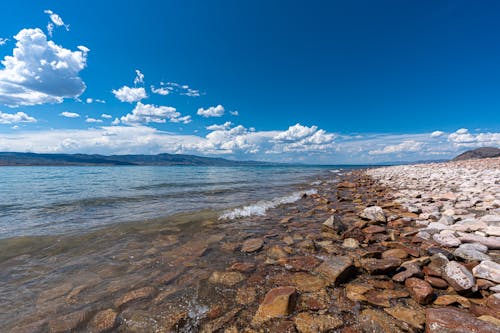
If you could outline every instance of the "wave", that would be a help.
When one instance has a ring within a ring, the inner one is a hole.
[[[314,189],[309,189],[311,190],[295,192],[290,195],[283,197],[275,198],[269,201],[263,200],[251,205],[246,206],[229,210],[220,215],[219,219],[233,219],[242,217],[246,217],[254,215],[262,216],[266,214],[267,210],[274,208],[282,204],[286,204],[295,202],[299,200],[304,194],[309,195],[315,194],[318,192]]]

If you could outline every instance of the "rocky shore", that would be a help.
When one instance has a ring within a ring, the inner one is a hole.
[[[317,180],[317,194],[305,195],[297,202],[271,209],[265,217],[250,217],[224,221],[210,219],[191,225],[192,234],[186,239],[171,227],[133,242],[107,266],[96,268],[83,279],[70,279],[37,294],[35,310],[8,327],[11,332],[288,332],[483,332],[500,332],[500,158],[483,160],[391,167],[346,172],[339,177]]]

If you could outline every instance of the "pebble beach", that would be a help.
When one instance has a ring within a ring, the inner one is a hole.
[[[5,332],[341,332],[500,332],[500,158],[386,167],[342,172],[315,180],[315,192],[304,192],[300,200],[272,207],[265,215],[220,219],[209,214],[200,220],[166,226],[161,224],[126,241],[126,245],[106,254],[110,259],[97,267],[89,263],[33,296],[33,306],[4,323]],[[20,255],[2,263],[2,268],[11,272],[24,258]]]

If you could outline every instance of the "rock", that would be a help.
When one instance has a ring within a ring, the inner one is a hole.
[[[495,325],[478,319],[474,316],[464,311],[452,308],[426,308],[426,333],[484,333],[498,333],[499,329]]]
[[[209,278],[209,282],[215,284],[222,284],[228,286],[232,286],[237,284],[245,279],[244,275],[238,272],[226,272],[214,271]]]
[[[295,298],[296,291],[294,287],[286,286],[288,287],[278,287],[270,290],[265,296],[264,300],[260,305],[252,321],[252,325],[257,325],[261,324],[270,319],[277,317],[287,316],[292,310],[294,306]]]
[[[474,261],[478,261],[491,260],[490,256],[473,248],[469,248],[460,246],[460,247],[455,250],[454,253],[455,256],[466,260]],[[464,245],[469,245],[467,244],[461,244]]]
[[[444,280],[443,279],[431,276],[426,276],[425,279],[431,286],[440,289],[445,289],[448,287],[448,283]]]
[[[118,314],[112,309],[108,309],[99,312],[93,317],[88,326],[90,332],[101,333],[112,330],[115,327]]]
[[[443,216],[437,221],[440,223],[444,225],[451,225],[455,222],[454,221],[453,217],[443,213]],[[451,215],[453,215],[452,213]]]
[[[245,273],[251,272],[255,270],[256,266],[254,263],[244,262],[237,262],[233,264],[232,264],[230,268],[232,270],[240,272]]]
[[[490,295],[487,299],[486,304],[487,307],[492,309],[493,310],[500,316],[500,293]]]
[[[337,184],[337,188],[341,189],[342,188],[355,188],[357,187],[356,183],[350,182],[344,181],[346,182],[341,182]]]
[[[431,247],[427,249],[427,251],[428,255],[432,257],[433,256],[439,253],[445,257],[445,259],[452,260],[456,259],[455,258],[454,255],[450,252],[446,250],[439,247]]]
[[[475,285],[475,280],[471,272],[464,266],[455,261],[451,261],[444,268],[442,276],[448,283],[453,289],[459,293],[466,293],[472,291]]]
[[[370,221],[377,222],[386,222],[386,217],[384,213],[382,208],[378,206],[372,206],[364,209],[360,216],[361,217]]]
[[[290,236],[287,236],[283,237],[282,241],[283,239],[283,241],[286,245],[290,245],[289,246],[294,244],[294,241],[292,237]]]
[[[474,234],[459,232],[459,238],[462,242],[469,243],[479,243],[484,245],[488,247],[488,249],[500,249],[500,237],[491,236],[489,237],[482,236]]]
[[[248,239],[245,241],[244,242],[242,246],[241,251],[247,253],[255,252],[261,249],[263,245],[263,240],[259,238],[251,238],[253,239]]]
[[[436,253],[430,257],[430,262],[428,266],[427,266],[430,271],[434,272],[436,272],[432,274],[439,277],[441,277],[444,270],[444,269],[449,262],[448,258],[444,255],[440,253]]]
[[[481,315],[483,316],[479,316],[478,319],[491,323],[499,327],[500,327],[500,319],[498,319],[492,316],[486,315]]]
[[[282,258],[286,258],[288,255],[280,246],[276,245],[274,245],[266,251],[266,254],[269,258],[277,260]]]
[[[451,225],[450,229],[457,231],[466,232],[471,232],[479,230],[487,227],[488,226],[486,223],[473,219],[467,219],[456,222],[452,227]]]
[[[347,228],[347,226],[343,223],[341,218],[339,215],[335,214],[331,216],[322,224],[325,228],[330,229],[334,231],[339,234],[344,232]]]
[[[408,279],[412,277],[423,277],[423,274],[420,268],[417,264],[413,263],[412,264],[408,264],[404,266],[403,265],[404,270],[396,274],[392,277],[393,280],[397,282],[403,282]]]
[[[299,291],[304,292],[313,292],[321,290],[329,284],[329,282],[319,276],[318,276],[303,272],[299,272],[294,274],[288,278],[291,282]]]
[[[434,234],[433,237],[434,240],[441,245],[447,247],[456,247],[460,245],[461,241],[451,233],[445,232],[446,230],[438,234]]]
[[[373,309],[366,309],[361,312],[357,319],[362,330],[356,330],[353,332],[386,333],[399,333],[404,331],[399,328],[398,323],[390,316],[383,312]]]
[[[439,232],[443,230],[447,230],[449,227],[448,225],[437,222],[430,222],[424,230],[430,233],[435,233]]]
[[[359,241],[353,238],[345,238],[343,242],[342,247],[350,249],[355,249],[359,248]]]
[[[222,316],[203,325],[200,331],[200,333],[210,333],[219,331],[223,326],[234,318],[241,310],[240,308],[235,308],[237,309],[231,309],[233,310],[227,312]]]
[[[133,301],[150,297],[155,291],[155,287],[143,287],[129,292],[124,295],[117,300],[116,300],[114,304],[116,308],[120,307],[128,303]]]
[[[383,259],[392,258],[404,259],[408,257],[408,253],[404,250],[399,248],[393,248],[395,249],[390,249],[383,252],[381,256]]]
[[[425,314],[421,311],[416,310],[404,307],[400,305],[394,306],[396,307],[384,308],[384,312],[385,311],[395,318],[408,324],[413,327],[418,329],[422,329],[425,322]]]
[[[296,256],[294,257],[285,258],[278,260],[278,263],[284,266],[287,270],[294,271],[311,271],[321,263],[320,260],[312,256]]]
[[[384,274],[389,273],[393,271],[400,266],[402,262],[400,259],[396,258],[377,259],[373,258],[367,258],[365,259],[361,259],[360,262],[361,266],[369,273],[373,275]]]
[[[88,319],[91,313],[90,308],[86,308],[81,310],[53,319],[49,321],[49,331],[52,333],[58,333],[74,331],[77,328]]]
[[[412,277],[405,280],[405,286],[409,292],[411,296],[417,303],[422,304],[429,304],[432,300],[434,296],[433,289],[429,283],[423,280],[416,278]]]
[[[470,301],[466,298],[462,296],[458,295],[439,295],[434,302],[435,305],[443,306],[447,306],[452,304],[457,303],[461,305],[466,308],[470,308]]]
[[[489,214],[491,215],[485,215],[480,218],[480,221],[484,222],[491,225],[499,224],[500,222],[500,215],[495,215]]]
[[[494,236],[499,237],[500,235],[500,226],[488,226],[481,231],[485,232],[488,236]]]
[[[475,266],[472,270],[473,274],[476,278],[480,278],[492,281],[496,283],[500,283],[500,264],[497,263],[492,261],[482,261],[479,265]]]
[[[351,278],[355,273],[351,258],[344,256],[338,256],[336,257],[328,258],[319,266],[314,271],[319,274],[325,278],[331,285],[337,285]]]
[[[375,225],[371,225],[362,229],[362,232],[369,234],[382,233],[386,231],[386,228],[385,228],[381,226]]]
[[[301,333],[307,333],[328,332],[342,326],[343,322],[339,317],[328,314],[318,315],[310,314],[306,312],[302,312],[297,315],[294,320],[297,330]]]
[[[250,304],[254,302],[256,297],[256,292],[254,288],[250,287],[246,287],[238,289],[236,296],[236,301],[238,304],[245,305]]]
[[[316,292],[302,293],[299,297],[297,304],[297,311],[315,311],[327,309],[330,307],[330,300],[331,298],[324,288]]]

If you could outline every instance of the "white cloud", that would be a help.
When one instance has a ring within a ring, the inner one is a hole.
[[[238,116],[239,114],[240,113],[236,110],[232,111],[229,111],[230,114],[234,116]]]
[[[113,117],[111,115],[107,114],[103,114],[105,113],[101,114],[101,117],[106,119],[110,119]]]
[[[440,137],[444,135],[445,133],[442,131],[435,131],[431,133],[431,137],[434,138]]]
[[[32,123],[37,121],[35,118],[30,116],[23,112],[19,112],[11,114],[0,111],[0,124],[4,124],[23,123]]]
[[[65,111],[61,113],[60,112],[60,116],[66,117],[69,118],[77,118],[81,116],[77,113]]]
[[[144,75],[141,71],[136,69],[135,71],[136,73],[136,77],[134,79],[134,85],[141,84],[145,83],[144,82]]]
[[[298,123],[296,125],[292,126],[290,126],[288,130],[281,133],[274,138],[275,140],[280,141],[293,141],[307,137],[311,135],[317,130],[317,126],[307,127],[308,126],[303,126]]]
[[[468,129],[462,128],[448,136],[448,141],[457,147],[473,147],[492,146],[496,147],[500,146],[500,133],[485,133],[471,134]]]
[[[115,118],[112,122],[111,124],[114,125],[119,125],[120,123],[120,119],[119,118]]]
[[[405,152],[403,153],[412,152],[416,152],[420,151],[423,145],[423,143],[412,140],[408,140],[395,145],[388,145],[384,147],[382,148],[384,149],[372,150],[368,152],[368,153],[372,155],[391,154]]]
[[[219,104],[220,105],[210,107],[206,109],[200,108],[197,110],[197,114],[203,117],[220,117],[225,114],[224,113],[225,110],[223,106]]]
[[[8,38],[0,38],[0,46],[2,46],[6,44],[9,40]]]
[[[112,90],[112,92],[119,101],[132,103],[140,101],[141,100],[148,97],[144,88],[143,87],[137,88],[133,88],[126,86],[124,86],[117,90]]]
[[[52,21],[48,23],[47,28],[50,37],[51,36],[52,37],[54,26],[64,26],[67,32],[68,30],[69,32],[69,25],[65,24],[61,17],[57,14],[55,13],[51,10],[45,10],[44,13],[49,15],[50,21]]]
[[[221,130],[225,130],[230,128],[232,124],[230,121],[229,121],[219,125],[218,124],[214,124],[206,127],[206,129],[212,131]]]
[[[166,96],[167,95],[170,93],[170,90],[166,88],[162,87],[156,88],[152,85],[150,86],[151,90],[153,93]]]
[[[86,103],[90,104],[93,103],[93,99],[91,98],[87,98],[86,101]]]
[[[85,84],[79,76],[79,72],[86,67],[87,52],[80,51],[72,51],[57,45],[52,41],[48,41],[44,33],[38,29],[23,29],[14,37],[17,42],[12,56],[6,56],[1,62],[4,68],[0,70],[0,103],[13,107],[24,105],[32,105],[50,103],[61,103],[64,98],[75,98],[81,95],[86,88]]]
[[[192,121],[190,116],[182,116],[178,111],[177,113],[176,108],[167,106],[157,106],[150,104],[143,104],[140,102],[138,102],[132,112],[120,118],[120,121],[125,124],[135,125],[139,124],[156,123],[164,123],[168,121],[175,123],[182,123],[186,124]]]
[[[91,117],[87,117],[85,121],[88,123],[101,123],[104,122],[100,119],[96,119]]]

